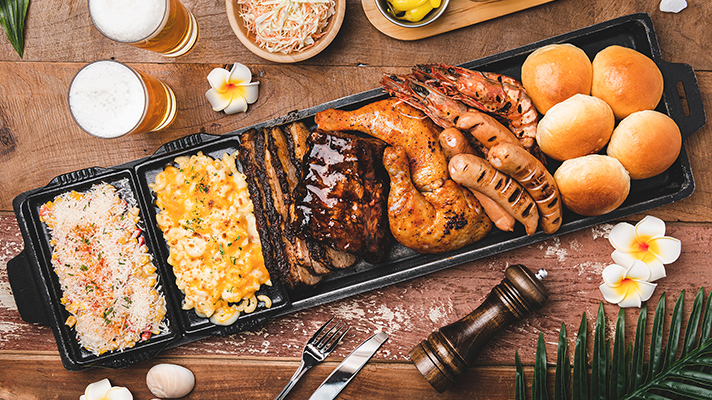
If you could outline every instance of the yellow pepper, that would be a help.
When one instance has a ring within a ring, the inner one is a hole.
[[[442,0],[388,0],[391,4],[393,8],[397,13],[396,17],[402,19],[413,22],[417,22],[421,20],[432,10],[440,6]]]

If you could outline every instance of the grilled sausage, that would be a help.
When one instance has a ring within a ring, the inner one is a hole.
[[[449,159],[458,154],[476,154],[474,150],[465,136],[458,128],[446,128],[439,134],[439,141],[446,156]],[[514,217],[508,213],[496,202],[482,193],[476,190],[470,189],[470,190],[480,203],[488,216],[493,222],[498,229],[505,231],[511,231],[514,229],[515,221]]]
[[[497,169],[511,176],[524,187],[534,200],[537,205],[540,217],[540,223],[543,231],[549,234],[556,232],[562,224],[562,204],[558,188],[554,179],[541,162],[523,148],[507,143],[501,143],[491,148],[488,154],[488,161]]]
[[[536,230],[539,218],[536,204],[529,194],[515,180],[494,168],[485,159],[469,154],[460,154],[454,156],[449,162],[449,172],[452,179],[463,186],[479,191],[489,197],[525,226],[527,235],[533,234]]]
[[[514,144],[523,147],[521,143],[512,132],[490,115],[484,113],[473,109],[470,109],[459,118],[456,124],[456,127],[471,134],[476,139],[488,149],[497,144],[505,142]]]
[[[447,128],[439,133],[439,142],[447,158],[449,159],[453,156],[459,154],[474,154],[476,153],[462,132],[456,128]]]
[[[487,215],[492,221],[497,228],[503,231],[513,231],[516,219],[505,210],[505,209],[492,199],[486,195],[474,189],[469,188],[469,189],[479,202]]]

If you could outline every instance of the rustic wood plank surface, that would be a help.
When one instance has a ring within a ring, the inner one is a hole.
[[[274,399],[298,365],[302,347],[315,328],[334,314],[354,327],[331,359],[306,375],[289,398],[306,399],[342,358],[375,330],[386,330],[392,337],[338,398],[343,399],[507,399],[513,397],[515,349],[527,366],[533,365],[537,333],[543,331],[552,360],[561,323],[566,324],[571,348],[584,310],[591,326],[600,300],[601,271],[610,261],[612,249],[606,237],[613,224],[600,225],[377,290],[268,321],[258,329],[225,337],[213,337],[162,352],[156,359],[120,370],[65,371],[61,363],[51,329],[21,321],[6,275],[6,263],[24,248],[12,207],[12,199],[22,192],[45,185],[55,176],[93,166],[108,167],[151,155],[164,143],[197,132],[221,134],[375,87],[383,72],[405,72],[415,63],[437,62],[460,63],[493,54],[630,13],[650,12],[665,61],[690,64],[696,71],[706,111],[712,110],[712,54],[708,50],[712,27],[706,19],[712,14],[712,2],[693,2],[680,14],[660,13],[657,1],[560,0],[426,39],[409,42],[392,39],[372,27],[363,12],[360,0],[349,0],[343,28],[331,46],[315,58],[293,65],[280,65],[259,59],[242,46],[229,28],[223,0],[183,1],[198,19],[201,34],[194,50],[175,60],[109,41],[91,26],[84,1],[32,0],[27,17],[25,57],[20,59],[4,37],[0,38],[0,309],[0,399],[77,399],[88,383],[107,377],[116,385],[128,387],[137,399],[149,399],[144,373],[157,362],[171,362],[187,366],[196,374],[197,386],[187,399],[230,397],[249,399]],[[507,328],[488,345],[460,384],[441,395],[432,389],[406,357],[411,348],[436,329],[466,315],[480,304],[492,287],[501,281],[505,267],[517,263],[550,271],[546,283],[552,297],[541,311]],[[86,136],[72,121],[66,105],[66,91],[74,74],[86,63],[101,58],[115,58],[161,78],[176,91],[179,108],[175,122],[161,133],[136,135],[109,141]],[[651,305],[665,292],[675,300],[684,288],[690,299],[699,287],[712,288],[712,259],[709,245],[712,226],[712,130],[709,124],[684,142],[696,181],[696,192],[688,198],[627,219],[634,222],[649,214],[667,221],[668,234],[683,241],[682,257],[668,268],[668,277],[660,281]],[[260,84],[260,99],[246,114],[229,115],[213,112],[203,94],[209,88],[206,77],[212,68],[238,62],[248,65]],[[617,314],[618,306],[604,305],[610,323]],[[639,311],[626,310],[627,324],[632,327]]]

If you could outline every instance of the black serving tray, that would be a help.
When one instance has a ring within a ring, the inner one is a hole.
[[[221,327],[181,309],[182,294],[175,285],[172,270],[166,263],[167,246],[155,222],[156,209],[153,196],[148,186],[158,172],[180,155],[191,155],[200,151],[215,158],[238,148],[240,135],[248,130],[281,125],[299,121],[314,129],[314,114],[328,108],[355,109],[388,96],[380,89],[373,89],[232,132],[221,136],[194,134],[163,145],[154,155],[110,168],[89,168],[56,177],[47,186],[22,193],[14,199],[13,205],[26,248],[8,263],[8,276],[21,317],[28,322],[44,324],[52,327],[65,369],[80,370],[96,366],[119,368],[149,359],[162,350],[214,335],[226,335],[253,328],[272,318],[393,284],[457,265],[648,210],[690,196],[696,187],[684,145],[677,160],[665,173],[649,179],[632,181],[630,194],[621,207],[606,215],[586,217],[564,210],[564,225],[554,234],[548,235],[540,231],[528,237],[519,223],[512,233],[493,230],[482,240],[461,249],[442,254],[422,255],[397,244],[393,245],[386,261],[376,265],[361,262],[353,267],[330,275],[314,288],[287,290],[277,281],[272,288],[261,289],[273,299],[275,305],[268,309],[261,303],[255,313],[241,316],[233,326]],[[93,356],[78,348],[73,330],[64,325],[67,314],[59,302],[58,283],[49,263],[48,233],[37,217],[38,206],[60,192],[79,190],[99,181],[114,181],[119,178],[128,180],[132,195],[138,200],[148,245],[155,257],[168,303],[169,331],[152,340],[125,351]],[[670,116],[679,126],[684,139],[704,125],[706,119],[695,73],[689,65],[668,63],[663,61],[650,15],[638,12],[495,55],[465,63],[464,67],[508,75],[519,79],[521,66],[526,57],[537,48],[554,43],[569,42],[581,48],[592,58],[598,51],[612,44],[633,48],[654,60],[662,72],[665,82],[664,96],[656,109]],[[677,87],[682,87],[689,109],[684,110]],[[549,159],[548,168],[553,172],[559,164]]]

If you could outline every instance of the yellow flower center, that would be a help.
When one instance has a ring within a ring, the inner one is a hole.
[[[228,93],[231,97],[240,96],[244,97],[244,89],[241,85],[233,83],[228,82],[225,86],[226,93]]]
[[[629,293],[632,293],[636,291],[637,287],[637,283],[633,280],[629,278],[624,278],[624,279],[620,281],[620,285],[618,287],[618,292],[623,294],[627,297]]]

